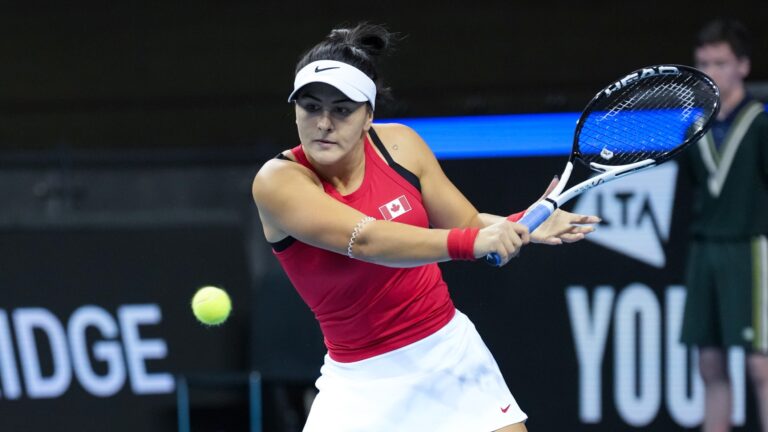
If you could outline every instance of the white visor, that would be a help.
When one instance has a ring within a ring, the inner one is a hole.
[[[299,90],[307,84],[318,82],[329,84],[339,90],[351,100],[357,102],[369,102],[372,108],[375,108],[376,90],[376,84],[365,73],[350,65],[342,62],[331,60],[320,60],[311,63],[302,68],[296,75],[294,83],[294,88],[288,99],[288,103],[294,101]]]

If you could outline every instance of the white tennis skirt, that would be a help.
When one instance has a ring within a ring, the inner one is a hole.
[[[391,352],[360,361],[347,363],[336,362],[326,354],[320,377],[316,383],[319,392],[313,403],[303,432],[361,432],[392,431],[490,432],[508,425],[525,421],[528,417],[518,406],[506,384],[494,359],[479,335],[474,325],[463,313],[456,311],[454,318],[444,327],[426,338]]]

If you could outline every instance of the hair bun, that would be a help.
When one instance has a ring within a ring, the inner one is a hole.
[[[346,26],[334,29],[320,42],[304,53],[295,68],[295,73],[299,73],[302,68],[315,61],[324,60],[331,60],[343,62],[356,68],[373,80],[377,89],[377,99],[390,99],[390,89],[384,85],[377,71],[377,60],[389,51],[395,42],[400,39],[399,35],[390,32],[382,25],[368,24],[364,22],[353,26]]]
[[[330,33],[327,38],[329,42],[349,45],[360,49],[370,55],[375,56],[380,55],[390,47],[393,36],[384,26],[364,23],[360,23],[354,27],[333,29]]]

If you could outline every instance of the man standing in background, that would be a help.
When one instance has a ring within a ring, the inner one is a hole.
[[[721,108],[710,132],[689,150],[694,194],[693,201],[692,240],[689,252],[686,279],[688,289],[682,333],[682,343],[699,348],[699,367],[705,389],[704,432],[729,431],[732,408],[732,388],[728,373],[728,347],[743,346],[747,354],[747,370],[757,398],[758,413],[763,432],[768,431],[768,238],[768,118],[763,105],[746,93],[744,80],[750,71],[750,42],[746,28],[737,21],[720,19],[707,24],[698,35],[694,54],[696,67],[711,76],[721,91]]]

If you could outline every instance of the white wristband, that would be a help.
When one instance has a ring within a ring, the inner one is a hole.
[[[353,246],[356,240],[356,239],[364,225],[372,221],[376,220],[374,217],[366,216],[358,222],[353,230],[350,238],[348,243],[347,254],[350,258],[354,258],[352,251]]]

